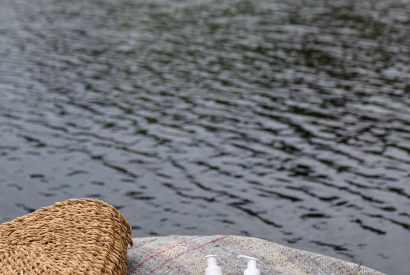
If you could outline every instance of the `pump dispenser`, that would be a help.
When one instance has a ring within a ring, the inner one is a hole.
[[[218,256],[214,255],[207,255],[206,257],[208,266],[205,271],[205,275],[222,275],[222,269],[217,264],[216,257]]]
[[[247,262],[247,268],[244,272],[244,275],[260,275],[261,273],[259,269],[257,269],[256,262],[257,259],[249,256],[243,255],[238,255],[238,258],[242,258],[246,260]]]

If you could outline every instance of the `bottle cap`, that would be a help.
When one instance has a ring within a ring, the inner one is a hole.
[[[256,258],[244,255],[238,255],[238,258],[242,258],[246,260],[247,262],[247,268],[244,272],[244,275],[260,275],[261,273],[259,269],[257,268],[256,263],[257,259]]]
[[[205,275],[222,275],[222,271],[220,267],[217,264],[216,255],[208,255],[204,257],[207,259],[207,264],[208,266],[205,271]]]

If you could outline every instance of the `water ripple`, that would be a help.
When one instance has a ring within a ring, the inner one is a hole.
[[[129,220],[136,236],[170,234],[240,234],[266,238],[296,247],[345,258],[392,273],[405,273],[409,259],[410,208],[410,37],[408,0],[374,1],[250,0],[216,1],[212,0],[190,1],[104,0],[100,1],[2,0],[0,11],[0,166],[0,219],[4,221],[50,203],[70,197],[88,196],[105,200],[117,206]]]

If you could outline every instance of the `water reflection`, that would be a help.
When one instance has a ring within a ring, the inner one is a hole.
[[[53,202],[70,197],[87,196],[106,200],[120,208],[133,225],[134,235],[189,234],[242,234],[266,238],[297,247],[348,259],[394,273],[404,273],[408,255],[410,220],[409,208],[410,128],[410,40],[408,1],[305,1],[235,0],[222,3],[208,0],[194,1],[96,1],[4,0],[0,9],[0,187],[0,219],[5,220]]]

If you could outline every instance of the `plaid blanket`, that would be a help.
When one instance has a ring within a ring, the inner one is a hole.
[[[134,246],[128,249],[128,274],[203,274],[207,266],[205,256],[211,254],[219,255],[218,265],[222,268],[223,274],[242,274],[247,265],[241,260],[236,255],[243,254],[258,258],[258,267],[263,274],[370,274],[383,274],[372,269],[363,266],[322,255],[294,249],[261,239],[237,236],[169,236],[161,237],[138,238],[134,239]]]

